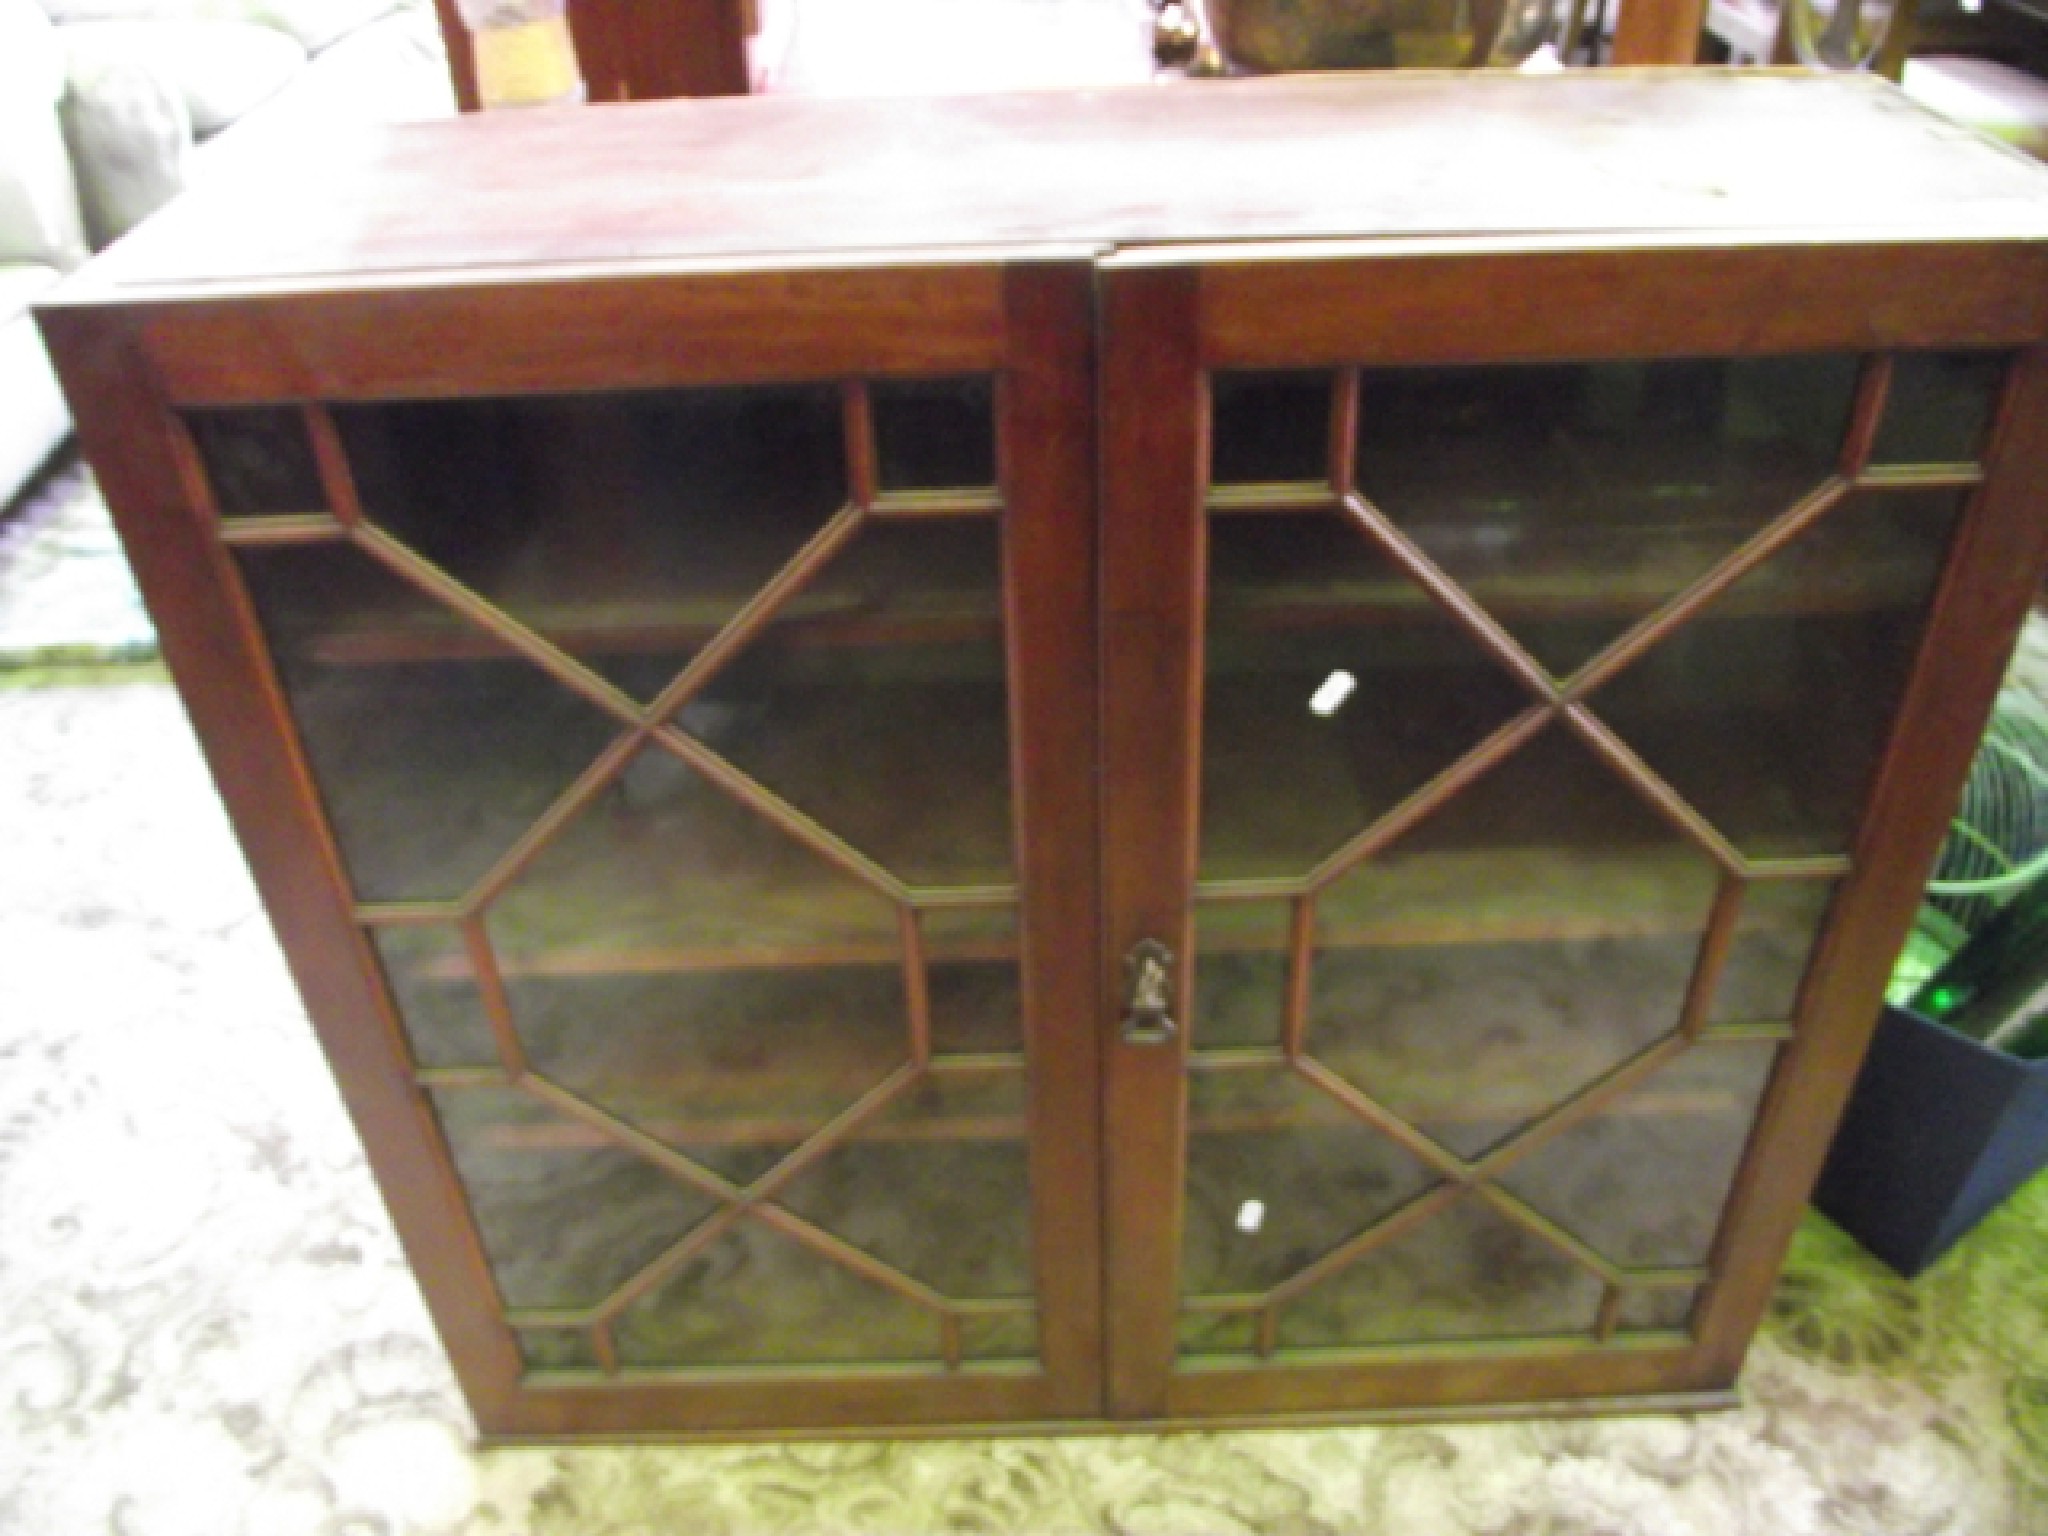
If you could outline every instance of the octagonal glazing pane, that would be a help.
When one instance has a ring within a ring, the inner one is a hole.
[[[1660,817],[1567,729],[1553,724],[1387,849],[1326,888],[1318,900],[1307,1041],[1309,1052],[1379,1103],[1463,1155],[1475,1157],[1678,1027],[1718,880],[1716,865]]]

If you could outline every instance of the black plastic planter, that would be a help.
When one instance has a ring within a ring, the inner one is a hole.
[[[2048,1061],[2023,1061],[1995,1051],[1909,1011],[1886,1008],[1814,1195],[1814,1205],[1882,1260],[1909,1278],[1919,1273],[2030,1176],[2048,1165]]]

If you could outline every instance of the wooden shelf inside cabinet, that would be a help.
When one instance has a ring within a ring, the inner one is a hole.
[[[1582,522],[1525,505],[1503,520],[1518,531],[1478,543],[1486,519],[1472,515],[1437,520],[1425,509],[1397,519],[1428,550],[1442,542],[1481,566],[1461,583],[1476,602],[1503,622],[1642,617],[1671,600],[1760,529],[1760,518],[1716,518],[1708,511],[1635,526]],[[1767,615],[1849,614],[1911,605],[1924,592],[1923,542],[1902,531],[1890,540],[1839,536],[1832,525],[1813,530],[1712,611],[1711,622]],[[1390,572],[1383,578],[1261,582],[1250,572],[1236,574],[1214,599],[1232,623],[1249,630],[1397,622],[1431,610],[1432,599],[1413,582]],[[1210,498],[1216,516],[1236,517],[1341,510],[1319,486],[1226,487]],[[1968,466],[1958,466],[1951,491],[1975,480]],[[1790,495],[1773,509],[1792,506]]]
[[[770,570],[796,552],[791,540],[751,529],[744,513],[737,513],[715,547],[579,537],[574,527],[556,527],[498,560],[466,561],[460,576],[499,610],[577,658],[648,653],[692,653],[718,634],[754,593],[723,576],[731,570]],[[775,634],[784,643],[803,646],[949,645],[1000,638],[990,571],[968,569],[957,544],[918,550],[914,564],[894,550],[864,564],[859,588],[826,577],[793,597],[779,612]],[[331,664],[379,665],[500,655],[503,645],[452,611],[421,613],[417,604],[381,602],[375,594],[331,586],[305,592],[298,611],[300,624],[319,637],[305,649],[309,659]],[[985,502],[987,498],[963,491],[955,503]]]

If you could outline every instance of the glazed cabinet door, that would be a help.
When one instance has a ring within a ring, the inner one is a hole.
[[[100,446],[123,527],[336,1068],[485,1432],[493,1436],[1065,1418],[1100,1411],[1094,1040],[1091,382],[1086,270],[1047,266],[635,280],[194,306],[79,345],[130,346],[164,384],[160,432]]]
[[[2038,378],[1987,323],[1961,338],[1908,314],[1880,347],[1851,297],[1820,303],[1793,344],[1759,344],[1752,289],[1717,291],[1647,253],[1648,278],[1615,266],[1597,324],[1567,307],[1518,319],[1503,292],[1590,292],[1584,258],[1184,265],[1133,256],[1106,277],[1104,577],[1108,993],[1133,992],[1148,940],[1172,956],[1108,1053],[1112,1405],[1123,1414],[1176,1417],[1634,1396],[1699,1401],[1730,1383],[1832,1124],[2040,555],[2016,485],[2041,458]],[[1176,1030],[1144,1029],[1162,992]],[[1999,539],[2018,568],[1980,558]]]

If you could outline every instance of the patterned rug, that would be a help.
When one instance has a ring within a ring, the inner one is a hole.
[[[172,693],[147,667],[79,675],[15,670],[0,691],[0,1459],[0,1532],[8,1536],[422,1536],[968,1532],[1484,1536],[2039,1536],[2048,1524],[2048,1186],[2039,1180],[1916,1284],[1901,1283],[1817,1217],[1808,1224],[1746,1377],[1743,1409],[1711,1416],[1380,1429],[747,1447],[472,1451],[467,1419]]]
[[[123,663],[155,657],[157,640],[91,474],[70,447],[65,449],[0,514],[0,671],[52,665]]]

